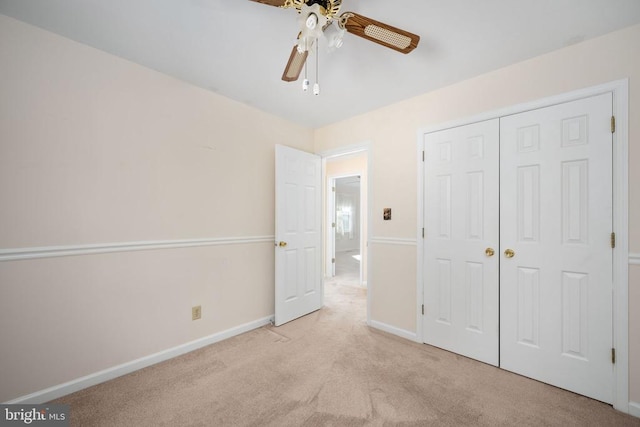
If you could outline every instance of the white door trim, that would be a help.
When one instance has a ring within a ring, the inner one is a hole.
[[[332,258],[335,257],[335,232],[332,225],[335,220],[335,192],[332,190],[335,186],[335,178],[331,176],[326,178],[325,195],[326,193],[325,201],[326,205],[324,215],[325,218],[324,225],[326,231],[325,236],[325,266],[324,277],[333,277],[335,274],[335,265],[332,261]],[[325,173],[326,162],[323,159],[322,164],[323,173]]]
[[[614,393],[613,402],[614,408],[622,412],[629,413],[629,370],[628,347],[628,269],[629,262],[628,229],[628,112],[629,105],[628,78],[607,83],[501,109],[487,112],[474,116],[426,127],[419,130],[417,136],[417,154],[418,170],[417,183],[418,195],[417,238],[419,243],[417,247],[417,327],[416,334],[419,342],[423,342],[423,333],[421,308],[424,296],[422,231],[424,226],[424,190],[423,186],[424,166],[422,159],[424,148],[424,134],[437,131],[528,111],[589,97],[609,92],[613,93],[613,112],[616,118],[616,131],[613,135],[614,144],[613,153],[613,204],[614,208],[613,227],[616,237],[616,247],[613,253],[613,344],[616,350],[616,362],[613,368]]]
[[[373,175],[372,144],[369,140],[364,142],[324,151],[317,153],[322,159],[322,180],[326,182],[326,160],[331,158],[363,152],[367,153],[367,204],[366,208],[367,228],[367,236],[361,235],[361,255],[366,251],[367,287],[367,325],[371,326],[371,308],[372,294],[374,290],[370,264],[371,254],[371,246],[368,244],[373,236],[372,211],[373,201],[373,187],[371,178]],[[325,227],[325,236],[328,231]],[[362,187],[361,189],[361,201],[362,199]],[[326,228],[326,220],[323,224]],[[363,211],[362,216],[366,215]],[[362,279],[362,271],[361,273],[361,281]]]

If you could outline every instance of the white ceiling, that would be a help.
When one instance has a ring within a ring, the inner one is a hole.
[[[0,0],[1,13],[108,52],[308,127],[320,127],[514,63],[640,22],[640,0],[373,0],[343,0],[342,11],[352,11],[420,35],[421,40],[417,50],[405,55],[350,34],[346,34],[343,48],[329,54],[320,46],[320,73],[321,95],[317,97],[302,91],[300,82],[288,83],[282,81],[281,76],[298,33],[297,15],[294,9],[281,9],[246,0]],[[310,69],[309,76],[313,83],[314,70]]]

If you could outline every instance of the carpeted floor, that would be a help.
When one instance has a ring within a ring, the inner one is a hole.
[[[339,280],[326,283],[325,308],[278,328],[264,327],[62,398],[55,402],[70,404],[72,426],[384,426],[388,425],[421,426],[501,425],[510,426],[640,426],[640,420],[618,412],[608,405],[489,366],[430,346],[415,343],[366,327],[366,289],[341,285]]]
[[[335,252],[335,273],[336,275],[334,279],[344,284],[351,285],[360,286],[360,261],[354,257],[359,255],[359,250],[352,250],[354,251]]]

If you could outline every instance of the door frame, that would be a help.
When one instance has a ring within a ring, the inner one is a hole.
[[[326,179],[326,185],[324,189],[325,193],[325,200],[326,208],[324,211],[324,226],[326,231],[325,236],[325,264],[324,277],[335,277],[335,263],[331,262],[335,255],[335,231],[333,225],[335,221],[335,201],[336,197],[335,192],[331,190],[335,187],[335,177],[328,176]],[[322,170],[326,175],[326,160],[323,160],[322,165]]]
[[[333,229],[332,224],[335,220],[335,200],[336,192],[332,192],[331,188],[336,186],[336,180],[343,178],[356,177],[361,177],[361,174],[355,173],[342,174],[327,176],[326,179],[327,184],[325,190],[326,198],[325,225],[327,232],[326,236],[325,269],[325,277],[331,277],[335,276],[335,263],[331,263],[331,258],[335,256],[336,248],[335,237],[335,229]],[[362,207],[363,192],[362,185],[359,185],[358,197],[359,217],[359,238],[358,247],[361,255],[364,249],[364,237],[362,234],[362,226],[364,214]],[[363,263],[359,262],[359,285],[363,286]],[[328,197],[331,192],[333,197]],[[333,237],[329,237],[330,233]]]
[[[328,159],[359,153],[366,153],[367,168],[366,172],[367,176],[367,202],[365,209],[361,209],[361,219],[366,215],[367,221],[367,232],[365,237],[361,232],[361,255],[366,256],[367,296],[367,310],[366,321],[367,325],[371,326],[371,305],[373,289],[373,281],[371,275],[371,269],[369,260],[371,259],[371,248],[369,244],[372,234],[373,227],[372,220],[372,204],[373,186],[370,177],[373,176],[372,144],[369,140],[362,142],[334,149],[327,150],[317,153],[321,157],[322,165],[322,181],[326,182],[326,163]],[[324,229],[325,243],[326,245],[327,227],[327,219],[322,221]],[[362,261],[361,263],[361,283],[363,276]],[[362,187],[360,190],[361,198],[360,204],[362,208]],[[326,216],[326,209],[323,209],[323,216]]]
[[[613,94],[613,111],[616,121],[616,128],[613,134],[613,230],[616,235],[616,247],[613,252],[613,345],[616,350],[616,361],[613,367],[613,407],[623,413],[629,413],[628,305],[628,277],[629,261],[628,228],[628,125],[629,86],[628,79],[622,79],[603,84],[475,115],[470,117],[433,125],[419,129],[417,136],[417,231],[417,267],[416,336],[418,342],[423,343],[423,331],[422,306],[424,302],[423,247],[424,209],[424,134],[555,105],[585,98],[609,92]]]

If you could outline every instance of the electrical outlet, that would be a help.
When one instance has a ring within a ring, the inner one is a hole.
[[[192,307],[192,320],[196,320],[201,319],[201,306],[200,305]]]

